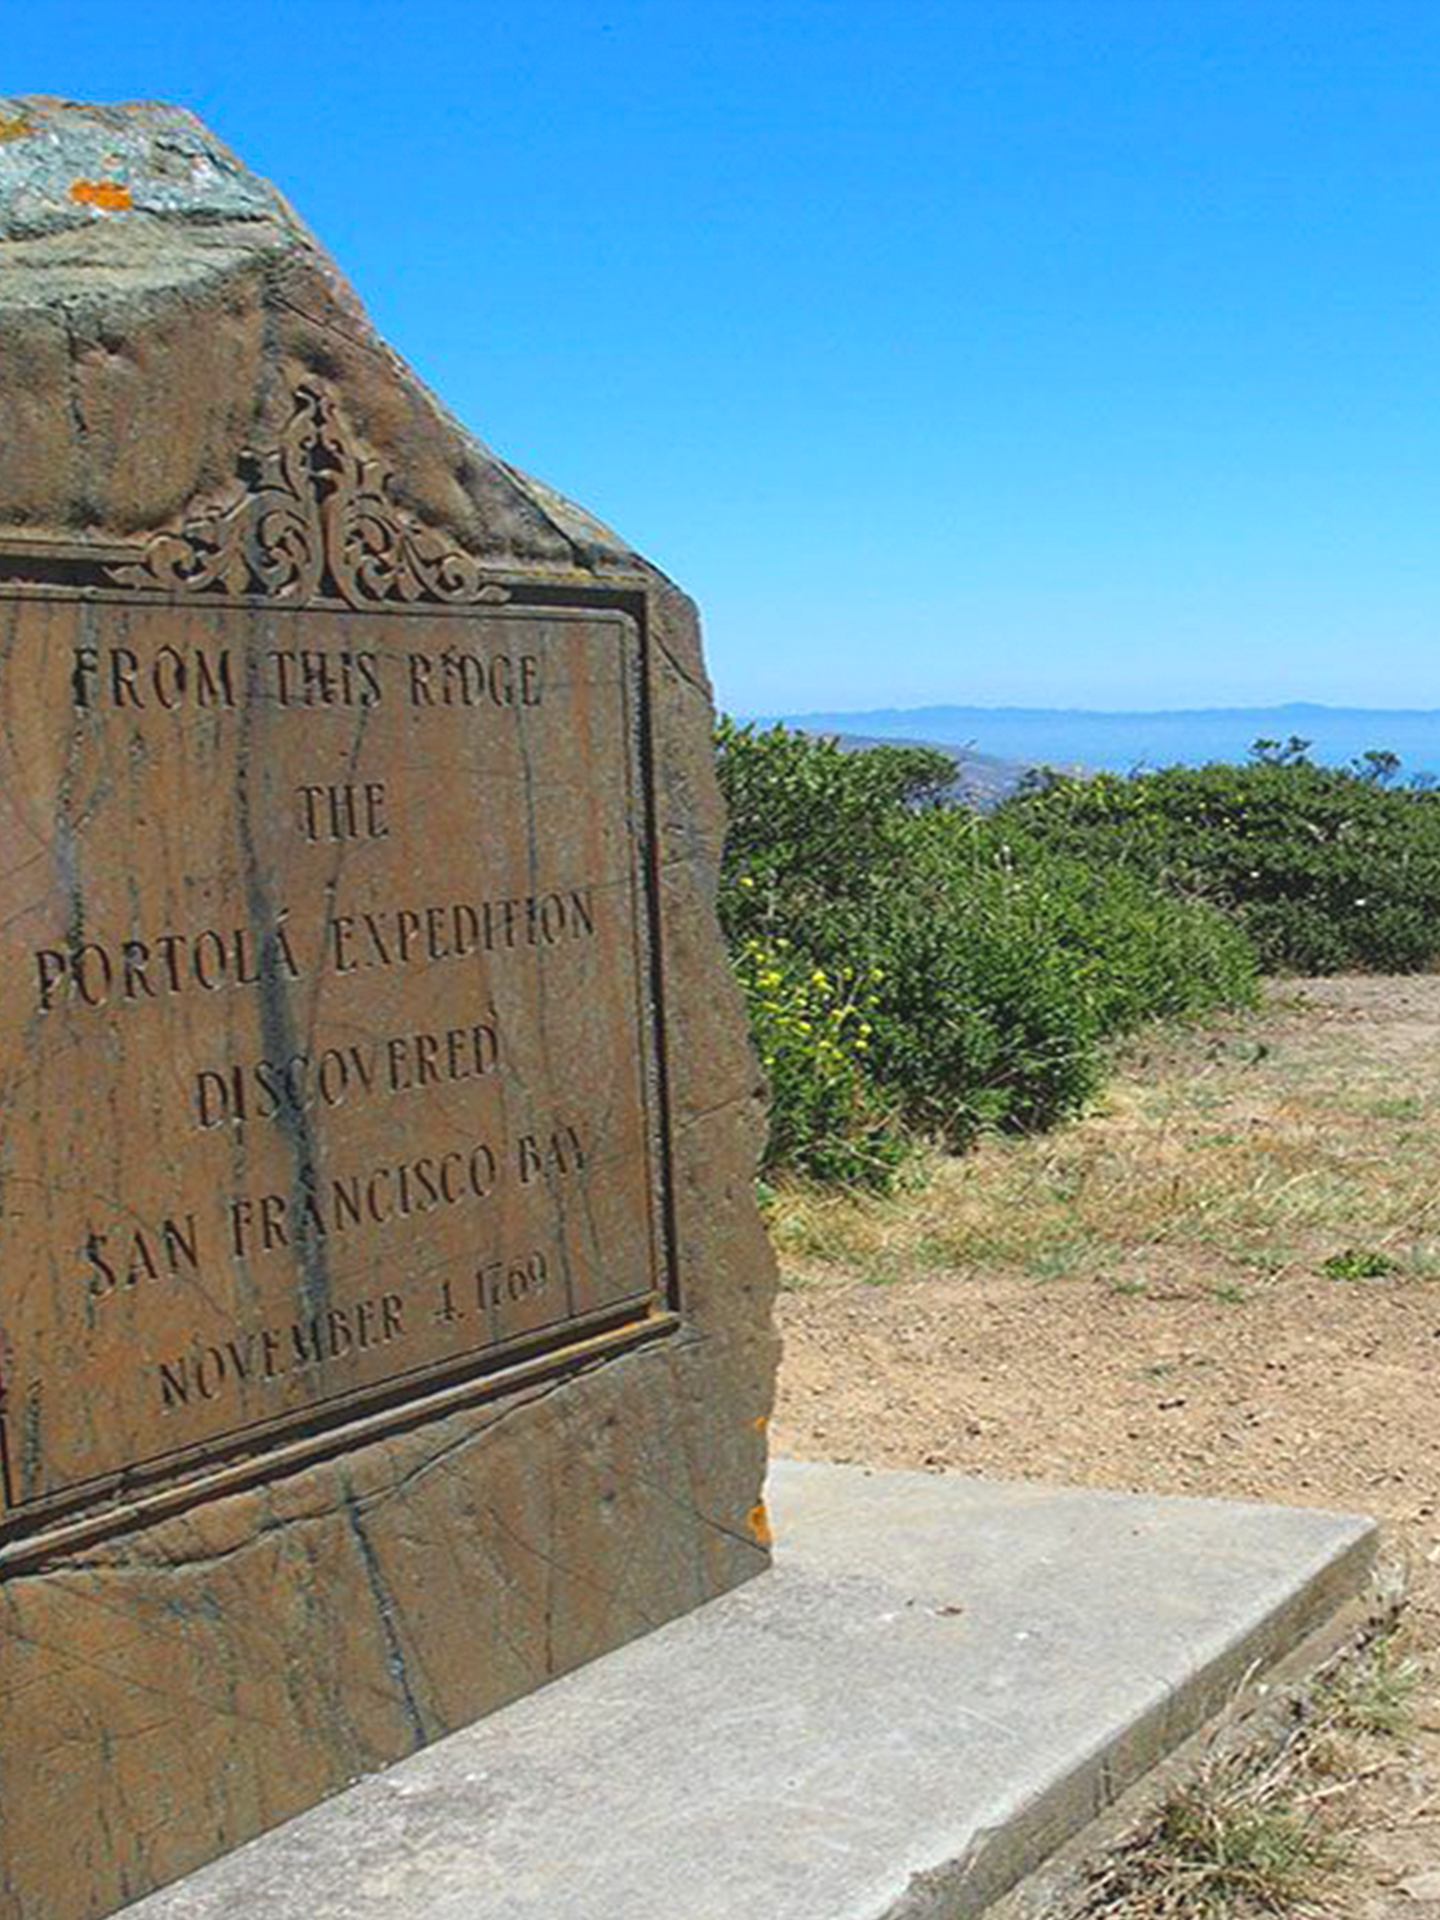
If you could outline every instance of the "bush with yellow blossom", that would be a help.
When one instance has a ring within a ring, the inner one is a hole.
[[[739,941],[733,960],[747,1004],[753,1037],[769,1083],[770,1125],[764,1170],[788,1169],[819,1181],[885,1189],[908,1152],[906,1139],[866,1075],[879,975],[871,968],[862,979],[852,968],[818,966],[783,937],[770,941],[752,934]]]

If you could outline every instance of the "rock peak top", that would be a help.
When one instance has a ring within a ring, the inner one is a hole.
[[[0,237],[15,240],[65,232],[120,218],[208,225],[261,221],[295,230],[300,224],[276,188],[254,174],[187,109],[159,102],[85,103],[43,96],[0,97]]]

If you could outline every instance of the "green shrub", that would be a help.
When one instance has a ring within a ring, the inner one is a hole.
[[[1313,767],[1303,756],[1303,741],[1283,749],[1259,742],[1254,765],[1172,769],[1130,777],[1063,778],[1010,801],[994,816],[1001,826],[1093,865],[1124,869],[1173,893],[1214,903],[1237,920],[1270,970],[1326,974],[1344,969],[1402,972],[1430,969],[1440,958],[1440,793],[1392,787],[1391,756],[1374,751],[1349,771]]]
[[[983,818],[950,810],[904,820],[896,829],[893,867],[869,921],[871,949],[885,976],[875,1015],[874,1064],[908,1121],[960,1147],[983,1125],[1022,1129],[1046,1126],[1077,1110],[1098,1084],[1105,1041],[1157,1017],[1190,1015],[1254,999],[1257,973],[1247,941],[1213,909],[1175,901],[1126,873],[1095,869],[1004,834]]]
[[[901,1160],[897,1126],[962,1147],[981,1127],[1043,1127],[1078,1109],[1098,1082],[1106,1039],[1159,1015],[1191,1014],[1253,997],[1256,971],[1247,940],[1212,907],[1177,900],[1126,868],[1091,866],[968,812],[930,804],[953,776],[948,757],[922,749],[887,748],[852,753],[778,729],[765,733],[722,725],[717,763],[732,818],[719,905],[773,1092],[769,1168],[876,1186],[886,1185]]]
[[[914,808],[927,806],[954,778],[954,764],[947,755],[928,748],[895,746],[846,753],[833,742],[777,727],[762,733],[721,719],[717,731],[718,764],[729,815],[720,910],[731,941],[772,927],[786,935],[810,911],[826,916],[867,897],[889,859],[896,825]]]
[[[941,821],[905,822],[897,829],[895,858],[856,934],[881,977],[874,1014],[873,1070],[910,1126],[959,1147],[984,1126],[1018,1128],[1047,1125],[1078,1108],[1096,1084],[1098,1030],[1077,971],[1043,931],[1035,877],[1017,877],[962,840]]]
[[[1175,899],[1127,866],[1092,864],[1008,831],[1003,824],[991,822],[984,829],[1028,878],[1040,937],[1061,950],[1083,987],[1088,1008],[1101,1037],[1125,1034],[1155,1018],[1191,1018],[1220,1007],[1253,1004],[1258,990],[1256,957],[1250,942],[1223,911],[1205,901]]]

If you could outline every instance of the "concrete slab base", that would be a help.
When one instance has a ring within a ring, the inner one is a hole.
[[[354,1788],[128,1912],[128,1920],[688,1920],[957,1920],[982,1911],[1214,1714],[1251,1671],[1279,1659],[1364,1586],[1375,1547],[1373,1522],[1316,1511],[990,1483],[965,1478],[783,1463],[771,1475],[778,1562],[771,1573]]]

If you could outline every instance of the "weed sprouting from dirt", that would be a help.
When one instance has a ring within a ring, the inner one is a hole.
[[[1336,1920],[1335,1879],[1353,1858],[1343,1799],[1377,1741],[1394,1747],[1411,1726],[1410,1698],[1419,1676],[1418,1665],[1401,1650],[1402,1629],[1393,1608],[1359,1647],[1348,1651],[1295,1702],[1293,1718],[1279,1736],[1240,1749],[1218,1746],[1194,1776],[1172,1790],[1134,1834],[1092,1867],[1080,1892],[1046,1920],[1252,1920],[1268,1915],[1294,1920]]]
[[[1212,1298],[1226,1305],[1244,1305],[1250,1296],[1243,1286],[1235,1282],[1221,1281],[1212,1284],[1208,1289]]]
[[[1400,1263],[1394,1257],[1376,1249],[1347,1248],[1323,1260],[1321,1270],[1327,1277],[1342,1280],[1361,1280],[1386,1278],[1401,1271]]]
[[[1422,1675],[1419,1663],[1404,1650],[1401,1633],[1393,1628],[1378,1635],[1361,1655],[1337,1668],[1316,1695],[1316,1713],[1323,1728],[1342,1733],[1402,1738],[1410,1731],[1413,1721],[1413,1697]]]
[[[1228,1790],[1213,1783],[1174,1798],[1165,1809],[1155,1837],[1151,1873],[1158,1865],[1170,1884],[1164,1905],[1176,1911],[1223,1914],[1245,1904],[1262,1912],[1282,1913],[1305,1897],[1331,1859],[1329,1843],[1306,1814],[1282,1797],[1255,1804],[1242,1781]]]

